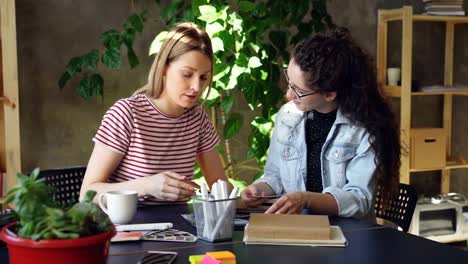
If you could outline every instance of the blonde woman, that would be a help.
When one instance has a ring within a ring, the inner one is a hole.
[[[209,186],[219,179],[227,181],[220,159],[215,148],[219,138],[204,109],[197,103],[205,89],[210,86],[213,72],[213,52],[210,38],[205,31],[191,23],[180,23],[169,32],[156,57],[150,71],[147,85],[135,92],[133,96],[117,101],[104,115],[101,125],[94,138],[95,145],[89,161],[81,190],[82,195],[89,189],[95,190],[99,193],[104,193],[109,191],[127,189],[136,190],[142,204],[161,204],[187,200],[198,186],[192,182],[195,160],[199,165]]]

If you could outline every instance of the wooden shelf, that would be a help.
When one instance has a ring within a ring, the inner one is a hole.
[[[411,92],[411,95],[417,96],[438,95],[457,95],[468,96],[468,91],[464,90],[465,91],[444,91],[416,92]],[[401,97],[401,87],[399,86],[384,86],[383,91],[385,96],[394,97]]]
[[[384,86],[383,88],[383,92],[385,96],[392,97],[400,97],[401,95],[401,87],[399,86]]]
[[[432,168],[416,169],[412,168],[411,167],[410,172],[414,172],[431,171],[447,169],[449,170],[453,169],[457,169],[468,168],[468,163],[457,161],[447,161],[447,165],[443,167]]]
[[[447,16],[425,15],[415,14],[411,16],[413,21],[434,22],[450,22],[456,24],[468,23],[468,16]],[[396,21],[403,21],[403,8],[399,9],[385,10],[380,10],[380,15],[383,22]]]
[[[446,169],[453,169],[468,168],[468,164],[467,162],[459,161],[447,161]]]
[[[451,22],[456,24],[467,23],[468,23],[468,17],[464,16],[446,16],[426,15],[413,15],[413,21],[418,21],[437,22]]]

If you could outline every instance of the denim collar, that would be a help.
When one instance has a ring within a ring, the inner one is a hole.
[[[307,113],[302,111],[298,109],[294,103],[294,102],[291,101],[286,104],[285,103],[284,111],[288,114],[288,118],[281,120],[281,122],[291,128],[295,127],[300,123],[307,117]],[[340,108],[338,108],[335,122],[334,122],[333,126],[335,126],[339,124],[352,124],[352,122],[341,112]]]

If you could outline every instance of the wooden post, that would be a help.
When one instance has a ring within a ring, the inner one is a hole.
[[[384,15],[382,10],[378,10],[378,24],[377,47],[377,79],[379,86],[383,88],[386,84],[386,79],[387,57],[387,46],[388,22],[384,20]]]
[[[0,0],[0,19],[2,53],[3,89],[4,98],[11,104],[4,106],[5,140],[6,169],[7,175],[6,184],[7,190],[18,183],[15,176],[17,172],[21,171],[20,142],[19,104],[18,85],[17,54],[16,31],[15,0]]]
[[[444,85],[453,85],[453,62],[454,34],[454,22],[446,22],[445,54],[444,75]],[[449,158],[451,157],[451,144],[452,122],[453,95],[449,94],[444,94],[443,119],[443,127],[445,131],[447,148],[446,149],[446,157]],[[448,193],[450,190],[450,169],[443,169],[441,173],[441,193]]]
[[[401,105],[400,128],[400,140],[401,144],[404,149],[401,158],[400,182],[409,184],[410,180],[410,146],[411,112],[411,89],[412,67],[412,53],[413,31],[412,6],[405,6],[401,9],[403,13],[402,18],[402,55],[401,60],[402,64],[401,77]]]

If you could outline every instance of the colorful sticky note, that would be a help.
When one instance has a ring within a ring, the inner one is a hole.
[[[217,251],[213,252],[207,252],[206,255],[210,256],[222,262],[220,263],[222,264],[236,264],[236,259],[235,255],[232,252],[228,251]]]
[[[190,264],[199,264],[201,260],[202,260],[205,255],[191,255],[190,257],[189,255],[189,260]]]
[[[206,255],[205,255],[199,263],[200,264],[221,264],[221,261],[214,258],[210,256]]]
[[[225,261],[231,260],[235,260],[236,258],[234,254],[232,252],[228,251],[217,251],[213,252],[207,252],[206,255],[210,256],[218,260]]]

